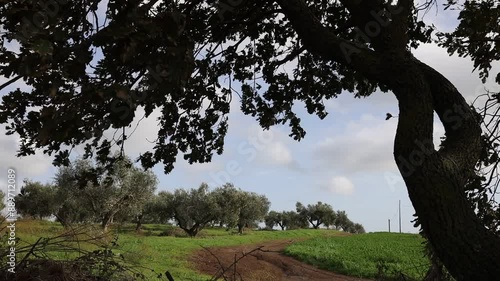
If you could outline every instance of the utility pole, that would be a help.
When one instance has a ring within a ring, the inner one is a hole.
[[[389,234],[391,231],[391,226],[390,219],[388,219],[388,224]]]
[[[401,200],[399,200],[399,209],[398,207],[399,213],[399,233],[401,233]]]

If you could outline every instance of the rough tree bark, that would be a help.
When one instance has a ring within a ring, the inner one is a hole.
[[[277,0],[283,12],[291,23],[307,50],[325,59],[341,63],[361,73],[367,78],[385,85],[393,91],[399,103],[399,119],[394,146],[394,157],[405,182],[419,221],[435,252],[457,281],[468,280],[500,280],[500,238],[485,228],[474,212],[465,195],[464,186],[479,158],[481,129],[477,118],[457,89],[444,77],[435,70],[414,58],[406,47],[408,42],[406,31],[413,1],[407,0],[399,0],[397,8],[400,12],[392,18],[392,24],[383,31],[379,37],[373,39],[372,49],[340,38],[324,27],[309,9],[304,0]],[[446,131],[446,140],[443,147],[437,151],[433,143],[433,112],[437,113]],[[371,11],[358,3],[364,0],[341,0],[352,15],[366,15]],[[363,27],[370,18],[361,16],[353,19],[359,27]]]
[[[468,178],[473,173],[473,169],[479,158],[481,129],[477,117],[457,90],[449,81],[433,69],[414,59],[398,76],[394,71],[394,78],[398,79],[400,86],[392,88],[399,102],[400,114],[394,149],[394,156],[408,189],[409,195],[423,229],[431,244],[442,261],[457,280],[497,280],[500,275],[500,238],[487,229],[478,218],[465,196],[464,187]],[[446,140],[442,149],[436,151],[432,143],[433,123],[434,110],[438,114],[446,132]],[[414,71],[407,71],[410,67]],[[399,68],[395,64],[394,69]]]

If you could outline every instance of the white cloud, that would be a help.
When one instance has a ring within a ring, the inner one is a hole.
[[[296,166],[292,153],[289,147],[290,138],[277,127],[273,127],[269,130],[263,130],[261,127],[254,123],[248,127],[245,133],[244,139],[240,144],[236,146],[239,154],[243,155],[247,155],[247,162],[251,162],[255,159],[258,163],[266,165],[284,166],[288,166],[292,168]]]
[[[336,169],[349,174],[371,172],[398,172],[393,155],[393,147],[397,124],[397,119],[386,120],[369,114],[365,114],[358,120],[349,122],[344,132],[335,136],[328,137],[318,142],[313,151],[315,157],[314,159],[321,170],[328,169]],[[435,124],[434,142],[436,149],[440,142],[439,140],[440,136],[444,135],[444,130],[441,124],[436,121]]]
[[[431,66],[445,76],[449,80],[450,80],[466,99],[468,102],[472,102],[478,95],[485,92],[485,88],[489,88],[491,90],[498,89],[499,85],[494,82],[494,77],[500,70],[500,63],[492,63],[493,68],[490,72],[490,77],[487,82],[486,85],[481,82],[478,71],[472,72],[474,68],[473,63],[470,58],[462,58],[455,55],[450,57],[446,50],[434,44],[422,44],[417,50],[413,51],[416,58]]]
[[[178,159],[177,163],[178,167],[183,169],[187,174],[203,174],[220,171],[225,169],[225,166],[219,161],[214,161],[206,163],[196,163],[190,164],[185,160],[181,157],[178,157]]]
[[[353,194],[354,190],[354,184],[348,178],[341,176],[336,176],[338,177],[334,177],[328,182],[327,189],[331,192],[338,194],[345,195],[349,195]]]
[[[363,115],[360,120],[352,122],[348,124],[344,133],[333,137],[328,137],[318,143],[314,150],[315,160],[319,162],[320,167],[324,167],[330,169],[338,169],[346,173],[351,173],[369,171],[377,171],[394,170],[396,166],[392,157],[392,145],[395,133],[397,122],[394,120],[386,121],[381,118],[376,118],[372,115]]]
[[[52,169],[52,158],[49,156],[43,155],[42,152],[38,152],[34,155],[23,157],[17,157],[16,155],[19,148],[19,142],[20,138],[16,135],[5,135],[5,126],[0,126],[0,147],[3,147],[0,151],[0,171],[3,173],[0,177],[2,181],[6,178],[8,168],[12,168],[16,170],[18,185],[21,185],[23,178],[32,178],[41,177],[47,174]]]
[[[335,99],[330,99],[325,101],[324,103],[327,111],[328,112],[336,113],[345,114],[349,113],[349,108],[345,106],[342,106],[342,102],[337,98],[333,98]]]
[[[276,142],[269,144],[266,148],[265,152],[266,158],[270,160],[271,163],[278,165],[288,165],[292,163],[293,159],[290,151],[283,143],[279,142]]]
[[[136,157],[141,153],[153,149],[155,141],[158,135],[159,125],[158,119],[161,114],[161,110],[159,109],[154,110],[151,115],[147,118],[141,119],[144,115],[144,108],[138,108],[134,119],[132,123],[131,122],[131,127],[126,129],[127,136],[133,132],[133,134],[129,136],[125,144],[125,149],[128,155],[132,155]]]

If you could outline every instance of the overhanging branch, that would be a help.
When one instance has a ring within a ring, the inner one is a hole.
[[[339,37],[326,28],[312,12],[303,0],[277,0],[287,18],[291,23],[307,50],[318,55],[324,59],[334,61],[346,65],[361,73],[368,78],[375,79],[379,81],[385,81],[386,77],[381,73],[381,59],[376,53],[365,46]]]

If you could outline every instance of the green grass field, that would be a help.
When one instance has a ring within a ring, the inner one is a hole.
[[[176,280],[207,280],[207,277],[193,271],[188,259],[193,252],[204,247],[215,247],[257,243],[264,241],[287,239],[308,239],[291,246],[285,251],[290,255],[323,268],[354,276],[374,277],[377,271],[376,264],[382,260],[392,270],[402,270],[410,276],[416,276],[424,272],[426,268],[421,266],[427,262],[421,253],[422,249],[421,244],[422,240],[419,236],[407,234],[402,235],[382,233],[348,236],[335,236],[338,232],[331,230],[315,230],[311,229],[284,231],[247,231],[242,235],[237,234],[220,229],[204,229],[197,238],[181,237],[183,233],[174,227],[165,225],[144,225],[142,233],[136,233],[132,224],[120,228],[115,226],[113,230],[118,234],[117,246],[113,247],[113,251],[124,256],[126,260],[144,268],[142,271],[152,280],[157,280],[154,273],[145,268],[152,269],[156,272],[170,271]],[[50,237],[64,232],[60,224],[43,221],[18,221],[16,234],[23,241],[33,243],[40,237]],[[69,254],[64,252],[53,252],[51,256],[57,259],[68,259],[75,256],[74,252]],[[78,246],[88,250],[96,249],[95,246],[84,243]],[[173,236],[159,236],[166,232]]]
[[[322,237],[335,235],[336,231],[326,230],[311,230],[307,229],[286,231],[246,231],[241,235],[220,229],[205,229],[200,232],[199,237],[194,238],[169,236],[158,236],[163,232],[169,230],[177,235],[183,235],[182,231],[166,225],[144,225],[142,233],[136,233],[132,224],[119,229],[115,227],[115,231],[119,234],[117,242],[118,246],[112,249],[115,253],[124,255],[125,259],[141,266],[152,269],[158,273],[168,271],[178,280],[207,280],[206,276],[200,275],[191,269],[188,258],[194,251],[207,247],[215,247],[257,243],[263,241],[287,239],[304,239]],[[34,243],[40,237],[49,237],[62,233],[63,229],[59,224],[43,221],[17,221],[17,236],[23,241]],[[50,256],[59,259],[67,259],[75,256],[70,254],[58,252]],[[153,280],[157,280],[154,273],[146,269],[142,271]],[[83,243],[80,247],[91,250],[97,247]]]
[[[371,233],[344,237],[316,238],[293,244],[286,249],[285,254],[292,256],[307,263],[329,270],[348,275],[367,278],[374,278],[379,277],[380,273],[384,273],[385,276],[394,277],[400,273],[415,279],[421,280],[429,265],[428,260],[424,257],[422,242],[424,241],[419,235],[409,234],[385,233]]]

